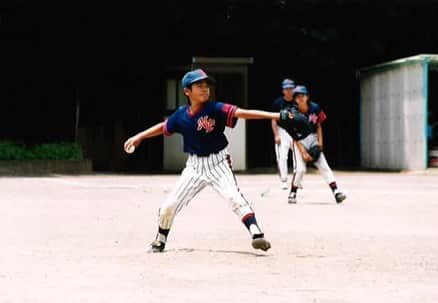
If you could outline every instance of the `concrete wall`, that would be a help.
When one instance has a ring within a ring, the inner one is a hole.
[[[38,175],[61,174],[70,174],[74,175],[79,174],[90,174],[93,172],[92,167],[92,162],[89,160],[30,160],[26,161],[16,160],[10,161],[0,161],[0,176],[33,176]]]

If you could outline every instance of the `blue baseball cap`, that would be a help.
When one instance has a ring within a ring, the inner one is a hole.
[[[282,87],[283,89],[290,88],[295,88],[295,82],[293,80],[289,79],[284,79],[282,82]]]
[[[187,88],[188,87],[194,83],[202,80],[206,80],[211,83],[214,81],[201,69],[197,69],[188,72],[184,75],[181,82],[183,88]]]
[[[295,96],[297,94],[303,94],[308,95],[309,93],[306,87],[304,86],[299,85],[295,87],[293,94]]]

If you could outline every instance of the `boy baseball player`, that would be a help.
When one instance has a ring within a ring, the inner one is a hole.
[[[288,158],[289,150],[293,148],[293,140],[287,131],[278,125],[278,121],[274,118],[271,122],[272,131],[274,138],[274,145],[277,163],[280,179],[281,189],[286,190],[288,189],[288,184],[287,180],[288,174]],[[293,104],[293,93],[295,85],[294,81],[290,79],[284,79],[282,82],[282,90],[283,96],[275,99],[272,105],[272,109],[274,112],[278,112],[284,109],[292,108]]]
[[[305,86],[296,86],[293,93],[294,109],[304,116],[308,122],[304,127],[293,130],[294,143],[294,162],[295,168],[291,186],[291,190],[288,199],[289,203],[297,203],[297,191],[300,184],[306,171],[306,163],[312,163],[316,166],[331,189],[334,195],[336,202],[339,203],[346,199],[346,195],[339,190],[333,173],[327,162],[323,152],[323,135],[322,124],[327,118],[324,112],[317,103],[310,101],[308,91]]]
[[[196,196],[207,185],[212,186],[215,190],[229,201],[232,209],[248,230],[252,238],[252,248],[266,251],[271,247],[258,224],[253,210],[250,203],[245,199],[238,187],[231,166],[231,159],[227,150],[228,142],[224,134],[225,127],[235,127],[238,118],[247,119],[291,119],[286,112],[277,113],[255,110],[242,109],[230,104],[209,100],[211,79],[203,70],[197,69],[186,73],[182,79],[182,86],[190,104],[181,107],[165,120],[128,139],[124,145],[125,150],[129,151],[138,146],[143,140],[163,134],[167,137],[177,132],[183,136],[184,146],[184,152],[189,154],[185,167],[173,190],[162,204],[159,211],[159,222],[158,231],[155,241],[151,244],[152,252],[160,252],[164,250],[169,232],[176,214]]]

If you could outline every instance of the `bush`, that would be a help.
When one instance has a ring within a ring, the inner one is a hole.
[[[44,144],[37,146],[33,149],[33,153],[36,159],[59,160],[83,160],[83,154],[81,148],[77,144],[73,143],[52,143],[50,144]]]
[[[5,142],[0,142],[0,160],[30,160],[35,158],[33,153],[29,150],[22,144],[15,143],[7,141],[3,141]]]
[[[31,149],[26,148],[24,145],[16,143],[8,142],[0,142],[0,160],[35,160],[33,159],[42,160],[83,160],[83,154],[82,150],[78,144],[74,143],[54,143],[38,145]]]

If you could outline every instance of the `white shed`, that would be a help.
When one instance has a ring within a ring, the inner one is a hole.
[[[435,138],[431,137],[431,128],[438,118],[437,99],[431,100],[437,96],[437,78],[438,55],[418,55],[365,68],[359,69],[360,87],[360,120],[361,164],[363,168],[401,170],[422,170],[427,168],[429,161],[428,157],[429,149],[434,148]]]

